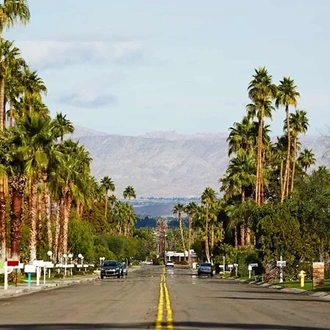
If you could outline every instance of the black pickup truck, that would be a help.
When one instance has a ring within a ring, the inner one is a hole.
[[[104,261],[101,267],[101,271],[100,275],[101,279],[108,277],[117,276],[115,277],[119,278],[121,277],[121,273],[122,271],[120,266],[118,262],[114,260],[104,260]]]

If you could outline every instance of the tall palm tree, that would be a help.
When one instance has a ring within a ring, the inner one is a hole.
[[[57,113],[54,120],[54,130],[56,137],[60,137],[61,144],[63,141],[65,133],[66,134],[73,133],[74,131],[74,127],[71,121],[66,118],[66,115],[63,115],[61,111],[60,113]]]
[[[126,187],[123,193],[123,195],[124,199],[128,198],[129,202],[131,198],[136,198],[136,195],[134,187],[129,185],[129,186]]]
[[[295,174],[296,165],[297,153],[297,147],[298,137],[299,133],[305,134],[307,132],[309,124],[307,116],[307,112],[303,110],[296,110],[295,113],[291,113],[290,116],[290,122],[293,139],[294,139],[293,144],[293,151],[292,170],[291,187],[291,191],[292,193],[294,188]]]
[[[289,173],[290,169],[291,149],[291,138],[290,119],[290,115],[289,108],[291,105],[295,107],[297,106],[297,98],[300,97],[300,93],[297,91],[297,87],[294,82],[294,80],[289,77],[284,77],[280,82],[277,93],[275,103],[276,107],[283,106],[285,107],[286,119],[286,125],[288,140],[286,163],[284,177],[283,187],[283,191],[281,191],[281,201],[283,201],[284,197],[289,195]]]
[[[212,206],[216,201],[216,195],[214,189],[207,187],[203,192],[201,197],[202,203],[205,209],[205,224],[204,222],[205,230],[205,235],[204,239],[205,247],[205,253],[207,261],[210,262],[210,256],[209,235],[209,228],[210,214],[210,210]]]
[[[7,164],[9,148],[7,141],[4,135],[0,135],[0,228],[1,250],[3,260],[6,256],[7,243],[7,229],[6,208],[6,199],[8,195],[8,181]]]
[[[26,62],[21,58],[20,51],[17,47],[14,46],[14,42],[6,40],[1,40],[0,45],[0,56],[2,60],[0,62],[0,78],[4,81],[0,82],[0,86],[2,89],[0,92],[4,97],[4,101],[3,112],[0,113],[0,121],[1,129],[3,130],[5,126],[5,105],[8,100],[8,97],[12,96],[8,92],[14,88],[16,83],[15,78],[19,73],[19,71]]]
[[[29,113],[31,114],[33,110],[33,104],[35,99],[40,100],[41,100],[41,94],[43,93],[47,93],[47,87],[46,87],[44,82],[38,75],[36,71],[31,72],[29,68],[24,68],[23,75],[23,83],[25,87],[25,91],[24,98],[26,99],[29,106]]]
[[[182,220],[182,214],[185,210],[185,206],[183,204],[179,203],[175,205],[172,210],[173,214],[178,214],[178,218],[180,231],[182,243],[183,250],[184,256],[184,260],[186,260],[185,251],[186,251],[185,244],[183,229]]]
[[[191,260],[191,256],[190,252],[192,241],[192,220],[195,213],[197,212],[198,206],[195,202],[189,202],[184,208],[184,212],[189,215],[188,233],[188,261],[190,264]]]
[[[25,172],[30,181],[29,192],[29,208],[30,230],[30,260],[31,262],[36,259],[37,247],[37,226],[38,194],[38,187],[41,174],[43,170],[47,168],[49,160],[47,152],[53,142],[52,127],[52,122],[50,117],[45,119],[36,114],[29,114],[17,122],[15,129],[15,143],[18,145],[17,152],[25,161]]]
[[[1,48],[4,41],[2,36],[5,28],[10,28],[14,26],[18,23],[20,23],[24,25],[28,23],[30,19],[30,12],[26,0],[4,0],[4,4],[0,4],[0,46]],[[5,89],[5,84],[4,80],[5,76],[3,70],[0,70],[0,131],[3,131],[4,127],[2,123],[3,123],[3,116],[5,112],[5,97],[4,93]],[[3,65],[3,54],[1,54],[0,63],[0,67],[4,66]]]
[[[314,153],[313,154],[312,149],[304,149],[300,154],[298,158],[298,161],[302,168],[306,171],[307,171],[309,167],[315,164],[316,160]]]
[[[109,191],[113,192],[115,191],[115,187],[114,183],[110,177],[106,176],[102,178],[101,182],[101,186],[104,191],[105,197],[105,217],[107,216],[107,212],[108,198],[108,193]]]
[[[268,74],[268,70],[264,67],[255,70],[253,77],[248,86],[248,91],[249,97],[252,101],[255,107],[256,113],[258,120],[258,129],[257,152],[257,160],[256,183],[256,201],[257,205],[261,204],[263,200],[262,196],[263,190],[262,161],[263,163],[262,154],[262,143],[263,129],[264,119],[267,115],[266,111],[271,109],[271,101],[275,98],[277,93],[277,89],[276,85],[272,83],[272,76]],[[271,116],[271,110],[267,114]],[[252,108],[249,105],[248,108]]]
[[[229,143],[228,156],[230,156],[234,153],[246,153],[251,150],[254,144],[255,139],[253,135],[253,124],[249,117],[245,116],[240,123],[236,122],[230,128],[230,132],[228,137],[226,141]]]

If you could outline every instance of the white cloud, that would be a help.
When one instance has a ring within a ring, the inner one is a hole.
[[[17,42],[18,47],[20,47],[23,56],[29,65],[39,70],[49,68],[62,68],[68,66],[78,65],[90,63],[95,64],[105,64],[111,62],[128,65],[136,62],[140,60],[142,56],[142,48],[140,43],[134,40],[116,41],[69,41],[35,40],[26,40]]]
[[[80,89],[72,91],[65,93],[55,100],[56,102],[67,105],[79,108],[95,108],[107,106],[112,105],[116,105],[117,101],[117,97],[106,91],[99,92],[91,90],[85,89]]]

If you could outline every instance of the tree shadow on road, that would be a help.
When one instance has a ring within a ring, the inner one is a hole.
[[[155,324],[151,322],[143,322],[141,323],[122,323],[118,324],[114,323],[106,323],[102,324],[98,323],[78,324],[36,324],[0,325],[0,329],[5,330],[77,330],[84,330],[95,329],[99,330],[112,329],[155,329]],[[243,329],[250,330],[248,329],[265,330],[318,330],[327,329],[329,328],[317,327],[295,326],[263,324],[232,323],[210,322],[173,322],[173,328],[194,330],[209,329]],[[162,327],[165,329],[167,325],[165,322]]]

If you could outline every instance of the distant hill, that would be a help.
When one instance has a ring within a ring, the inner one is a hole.
[[[92,168],[92,173],[98,180],[107,175],[112,178],[116,186],[116,196],[120,198],[126,186],[131,185],[135,188],[138,197],[170,197],[174,196],[181,197],[199,197],[207,185],[219,192],[219,185],[218,181],[224,174],[229,162],[227,154],[228,146],[226,140],[228,133],[183,135],[175,132],[154,132],[139,136],[112,135],[80,127],[77,127],[72,137],[75,140],[79,140],[90,152],[93,159]],[[303,148],[313,149],[317,159],[317,166],[322,164],[328,165],[328,159],[324,158],[326,142],[320,137],[307,135],[300,138]]]

